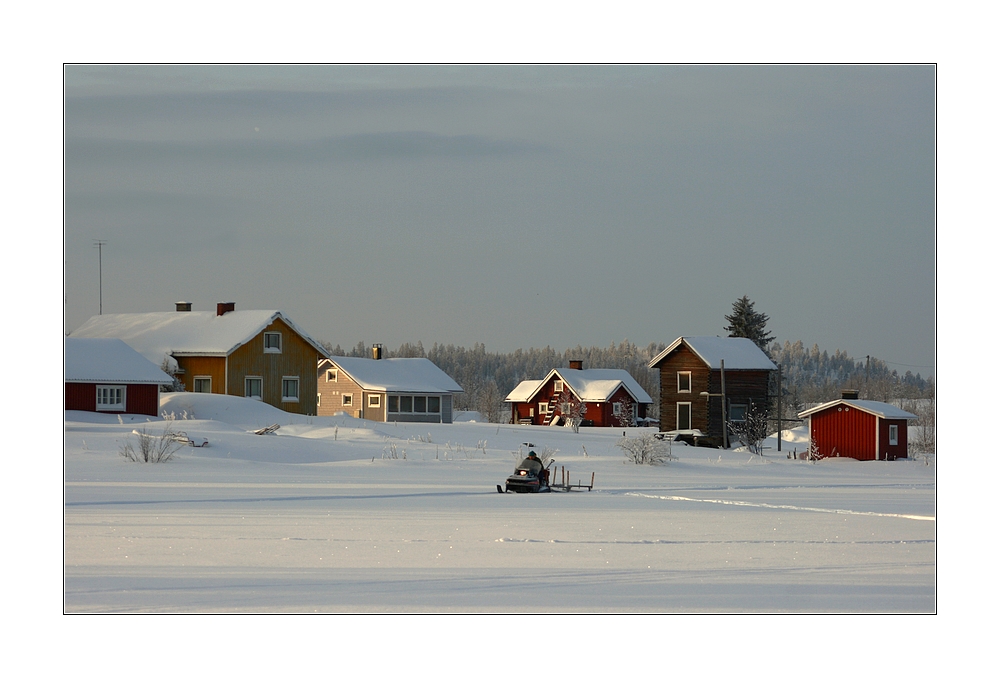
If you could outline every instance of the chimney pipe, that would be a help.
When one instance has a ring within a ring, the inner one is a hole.
[[[217,316],[223,316],[225,313],[230,312],[235,310],[235,302],[218,302],[217,305]]]
[[[373,344],[372,349],[372,356],[374,360],[382,360],[382,351],[383,347],[382,344]]]
[[[583,370],[583,360],[569,360],[569,369],[578,370]]]
[[[844,400],[859,400],[859,390],[843,389],[841,397]]]
[[[175,302],[176,312],[190,312],[192,309],[192,302],[178,301],[180,302]]]

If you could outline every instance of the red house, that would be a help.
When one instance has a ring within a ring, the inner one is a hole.
[[[810,440],[814,441],[822,457],[848,457],[860,460],[893,460],[907,457],[907,422],[918,417],[897,407],[883,402],[857,399],[855,394],[845,392],[841,399],[822,404],[799,413],[799,417],[808,421]]]
[[[564,423],[567,414],[584,406],[582,425],[605,427],[634,425],[637,419],[644,419],[647,415],[647,408],[653,400],[625,369],[582,369],[582,361],[571,360],[569,369],[559,368],[553,369],[541,380],[524,380],[506,397],[505,402],[511,403],[512,423],[551,425]]]
[[[118,414],[136,414],[159,416],[159,386],[174,382],[171,377],[119,339],[91,338],[65,338],[65,409]]]

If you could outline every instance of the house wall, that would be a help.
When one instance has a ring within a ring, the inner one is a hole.
[[[850,406],[837,405],[811,415],[810,420],[810,435],[818,446],[819,454],[825,457],[850,457],[861,460],[875,460],[875,444],[876,427],[878,418],[871,414]],[[885,445],[888,441],[888,430],[886,427]]]
[[[540,411],[542,403],[549,404],[552,410],[559,413],[558,402],[565,392],[575,399],[566,385],[563,392],[556,392],[554,384],[559,378],[553,375],[542,387],[536,396],[530,402],[520,403],[511,403],[512,423],[518,423],[522,420],[531,420],[532,425],[545,425],[545,414]],[[626,407],[630,407],[635,401],[624,387],[619,387],[606,403],[586,402],[586,411],[583,418],[595,427],[619,426],[613,415],[613,402],[621,402]],[[643,405],[639,405],[637,416],[644,418],[646,410]]]
[[[879,418],[879,459],[892,460],[899,458],[907,458],[907,420],[901,419],[883,419]],[[889,425],[894,425],[898,426],[898,444],[895,446],[890,446],[889,441]]]
[[[362,418],[363,410],[362,403],[363,389],[341,369],[335,364],[331,367],[338,370],[337,381],[327,381],[326,374],[329,363],[324,362],[322,367],[317,370],[317,391],[320,396],[317,411],[318,416],[332,416],[340,413],[344,413],[353,417]],[[352,404],[348,406],[343,406],[343,398],[345,394],[352,396]]]
[[[231,353],[228,359],[228,394],[243,396],[245,389],[244,380],[246,376],[262,376],[262,400],[273,406],[288,412],[310,415],[316,415],[317,388],[316,367],[320,356],[316,349],[278,317],[270,325],[248,342]],[[282,402],[282,380],[284,376],[299,377],[299,402]],[[282,333],[281,353],[265,353],[263,333],[276,331]]]
[[[123,414],[140,414],[152,416],[159,416],[159,386],[155,384],[125,384],[125,410],[116,413]],[[71,410],[96,412],[97,383],[74,383],[65,383],[64,398],[65,410]],[[114,382],[100,382],[110,385],[118,385]]]
[[[179,367],[184,372],[175,376],[184,384],[184,389],[189,392],[194,392],[194,377],[210,376],[212,380],[212,393],[226,394],[226,382],[225,375],[226,361],[225,357],[182,356],[175,358]],[[243,395],[242,385],[237,395]]]

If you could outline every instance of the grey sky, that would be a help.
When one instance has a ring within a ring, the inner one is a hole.
[[[733,300],[746,293],[770,319],[775,337],[885,359],[902,372],[931,374],[934,357],[935,179],[935,72],[931,66],[810,66],[404,67],[316,66],[66,67],[66,327],[71,331],[99,310],[96,239],[104,239],[104,311],[172,310],[174,300],[192,301],[197,311],[231,300],[240,308],[279,308],[317,338],[347,347],[359,342],[484,344],[488,350],[670,341],[680,335],[722,334]]]

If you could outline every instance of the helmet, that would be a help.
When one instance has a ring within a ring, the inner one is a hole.
[[[537,456],[535,452],[534,451],[530,451],[528,454],[529,459],[530,458],[534,458]]]

